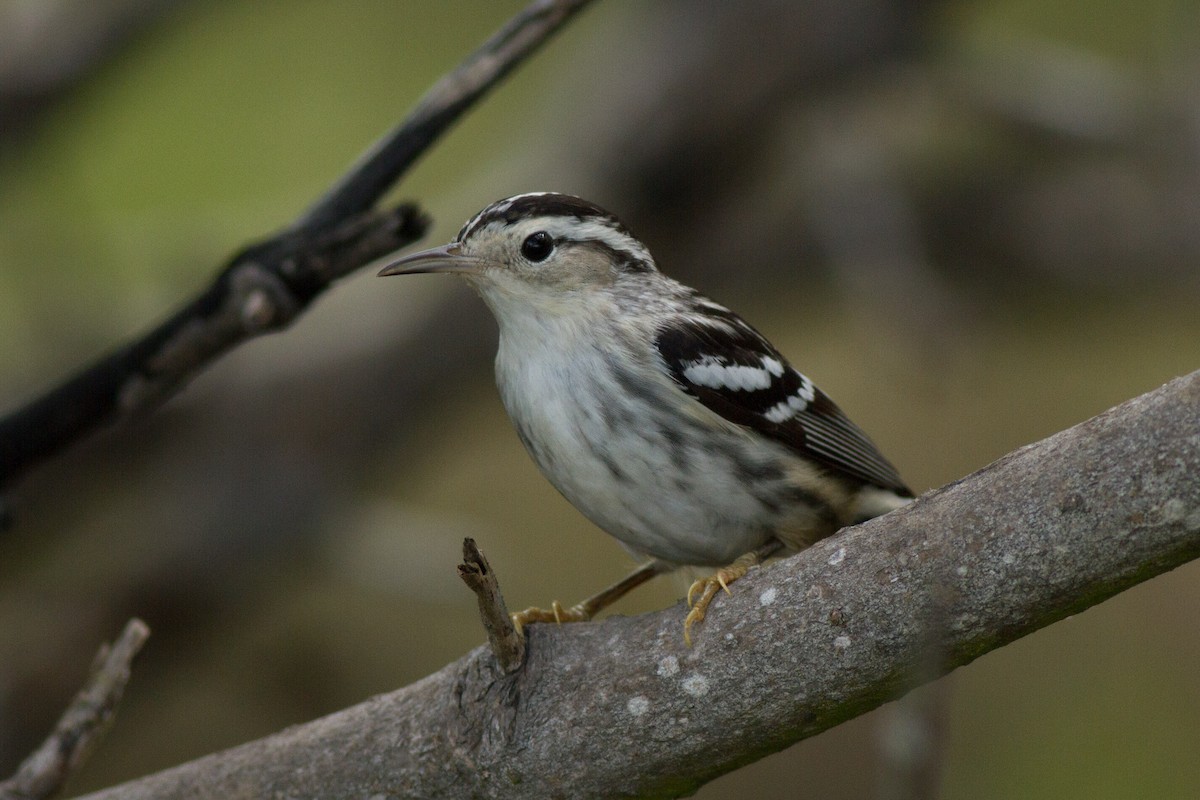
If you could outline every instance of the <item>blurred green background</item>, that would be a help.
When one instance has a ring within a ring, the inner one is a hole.
[[[917,490],[929,489],[1200,366],[1200,11],[1184,0],[914,3],[849,0],[609,3],[595,5],[437,145],[396,193],[419,201],[436,219],[427,241],[442,242],[487,201],[521,191],[553,189],[588,196],[622,216],[670,273],[742,311],[867,430]],[[0,538],[0,774],[7,774],[44,734],[82,680],[95,647],[137,614],[154,629],[115,727],[71,790],[98,788],[275,731],[417,680],[483,641],[473,599],[454,574],[463,535],[475,536],[493,563],[513,607],[578,599],[625,573],[630,559],[551,490],[519,447],[491,385],[492,323],[481,303],[447,278],[376,282],[367,270],[337,286],[288,332],[249,344],[223,360],[155,415],[102,434],[26,478],[8,494],[16,525]],[[435,80],[521,7],[519,2],[0,1],[0,409],[12,409],[181,305],[241,245],[287,224]],[[942,790],[945,798],[1192,798],[1200,785],[1198,568],[1192,564],[992,654],[953,674]],[[867,797],[878,791],[880,724],[885,708],[705,786],[697,797]],[[681,595],[669,579],[621,603],[618,614],[661,608]]]

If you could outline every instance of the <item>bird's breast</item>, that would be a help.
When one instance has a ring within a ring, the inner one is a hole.
[[[737,428],[717,418],[655,371],[652,365],[631,360],[627,352],[620,359],[604,348],[588,347],[569,351],[554,347],[540,349],[527,338],[517,343],[502,338],[496,366],[502,401],[527,451],[550,482],[590,520],[637,552],[682,564],[722,565],[771,539],[795,494],[788,473],[790,458],[778,448],[767,447]]]

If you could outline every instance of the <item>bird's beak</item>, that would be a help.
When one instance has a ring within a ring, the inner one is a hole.
[[[390,263],[381,269],[377,276],[386,276],[425,273],[477,273],[483,262],[479,259],[462,254],[460,242],[453,242],[445,245],[410,254]]]

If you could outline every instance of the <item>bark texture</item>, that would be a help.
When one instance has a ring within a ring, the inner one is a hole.
[[[99,798],[420,797],[426,798],[671,797],[689,793],[712,778],[867,711],[981,655],[1200,555],[1200,377],[1198,371],[1038,443],[1020,449],[972,475],[924,496],[905,509],[841,533],[785,561],[754,571],[714,604],[689,650],[682,643],[683,608],[590,624],[531,626],[524,669],[504,676],[483,646],[416,684],[304,725],[90,796]]]

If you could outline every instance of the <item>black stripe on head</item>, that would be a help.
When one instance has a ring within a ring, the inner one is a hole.
[[[594,241],[578,242],[576,246],[593,249],[604,254],[616,264],[618,270],[630,273],[645,273],[654,271],[655,269],[652,263],[629,252],[612,247],[602,242]]]
[[[456,240],[461,241],[474,230],[495,222],[510,226],[520,220],[540,216],[570,216],[582,221],[586,219],[602,220],[617,231],[629,235],[628,231],[618,219],[606,210],[584,199],[569,195],[554,193],[531,193],[518,195],[494,202],[468,221],[459,232]]]

